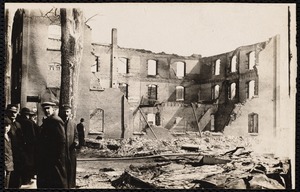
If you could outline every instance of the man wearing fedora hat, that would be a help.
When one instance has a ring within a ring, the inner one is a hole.
[[[37,176],[37,188],[68,188],[66,168],[66,137],[64,127],[64,123],[60,117],[56,114],[55,109],[56,104],[52,102],[43,102],[42,105],[44,112],[46,116],[43,120],[41,127],[38,144],[39,142],[39,154]]]
[[[65,124],[64,124],[66,136],[67,143],[66,146],[66,153],[67,161],[66,166],[67,170],[68,182],[68,188],[75,188],[76,184],[76,148],[78,145],[78,136],[76,127],[76,123],[73,121],[71,108],[69,105],[65,104],[66,105],[62,105],[62,112],[60,113],[63,120]]]
[[[20,123],[16,120],[18,112],[18,108],[16,105],[10,104],[8,105],[7,106],[6,113],[6,117],[10,119],[11,123],[11,128],[8,134],[11,140],[11,146],[13,157],[14,169],[11,173],[9,182],[8,187],[11,188],[20,188],[22,183],[21,176],[21,174],[23,171],[24,154],[23,145],[24,144],[23,135]]]
[[[33,178],[36,173],[36,164],[35,155],[37,143],[37,139],[36,137],[35,130],[37,125],[32,121],[30,119],[30,115],[34,114],[34,112],[29,109],[30,108],[25,107],[23,109],[22,107],[18,121],[20,122],[24,140],[24,147],[23,145],[25,159],[24,160],[24,165],[22,176],[22,184],[26,185],[32,183],[31,179]]]

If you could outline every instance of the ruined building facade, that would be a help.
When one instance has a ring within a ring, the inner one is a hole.
[[[101,134],[109,138],[125,138],[134,135],[140,135],[149,125],[159,128],[165,128],[175,133],[186,132],[212,131],[232,135],[241,135],[263,137],[267,135],[276,135],[279,124],[278,120],[280,101],[278,89],[279,83],[278,71],[279,67],[279,36],[275,36],[264,42],[239,47],[231,52],[208,57],[201,57],[201,55],[183,56],[161,53],[155,53],[145,50],[119,47],[117,43],[117,29],[112,29],[112,41],[110,45],[91,43],[91,29],[85,25],[84,36],[83,55],[80,70],[79,91],[76,121],[82,118],[86,119],[87,134]],[[11,94],[11,103],[15,103],[37,110],[40,125],[43,114],[40,103],[46,100],[58,101],[60,90],[61,57],[60,46],[60,32],[59,19],[54,15],[47,17],[42,12],[35,10],[17,10],[14,20],[12,38],[11,84],[7,86]]]

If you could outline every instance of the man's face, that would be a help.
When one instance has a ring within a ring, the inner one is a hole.
[[[66,118],[70,118],[71,116],[71,109],[65,109],[64,112]]]
[[[17,116],[17,112],[9,111],[8,110],[7,114],[10,119],[14,121],[15,120]]]
[[[36,123],[37,123],[37,116],[36,115],[32,115],[31,117],[30,115],[30,119]]]
[[[51,106],[45,106],[44,108],[44,112],[47,117],[51,116],[54,112],[54,108]]]
[[[10,131],[11,127],[11,125],[6,125],[5,128],[5,134],[6,134]]]

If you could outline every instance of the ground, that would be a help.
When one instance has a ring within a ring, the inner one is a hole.
[[[254,151],[260,143],[254,138],[232,137],[224,136],[221,134],[212,135],[208,133],[201,136],[196,134],[170,138],[163,140],[144,137],[144,138],[137,137],[120,140],[97,138],[99,139],[87,139],[87,146],[83,147],[78,153],[77,160],[77,179],[76,188],[83,189],[93,188],[96,189],[128,189],[151,188],[184,189],[224,188],[237,189],[286,189],[290,188],[290,168],[289,159],[276,157],[272,154],[261,154]],[[33,185],[28,188],[35,188]]]

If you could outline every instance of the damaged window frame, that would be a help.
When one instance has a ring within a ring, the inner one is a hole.
[[[185,87],[181,86],[176,86],[176,101],[184,101],[185,99]]]
[[[150,100],[154,100],[152,101],[157,100],[157,91],[158,93],[157,89],[158,91],[158,86],[154,84],[149,84],[148,86],[147,84],[148,92],[148,99]]]
[[[256,60],[255,51],[252,51],[248,53],[248,70],[253,70],[256,63]]]
[[[259,122],[258,124],[259,118],[259,117],[257,113],[251,112],[253,113],[248,114],[248,133],[253,134],[258,134],[258,130]]]
[[[117,70],[119,74],[128,74],[129,72],[129,67],[128,62],[129,64],[129,59],[125,57],[118,57],[118,65]]]
[[[253,80],[248,81],[246,84],[246,97],[247,99],[251,99],[258,96],[258,86],[257,81],[253,79]],[[253,92],[253,93],[251,96],[250,93],[251,89]],[[253,88],[249,86],[251,85],[249,84],[253,84]],[[251,83],[252,82],[254,83]]]
[[[100,57],[96,56],[95,62],[92,66],[91,64],[91,72],[94,73],[99,72],[99,64],[100,66],[99,58]]]
[[[217,61],[216,59],[213,65],[213,75],[215,75],[216,76],[221,74],[221,59],[217,59]]]
[[[230,83],[230,85],[228,91],[228,99],[232,100],[236,98],[237,88],[237,84],[234,82]],[[234,84],[234,93],[233,91],[233,87],[232,87]]]
[[[235,54],[231,59],[230,72],[233,73],[237,72],[237,57]]]
[[[216,84],[212,87],[212,100],[218,99],[218,98],[220,94],[220,85]],[[217,88],[218,86],[218,90],[216,90]]]

